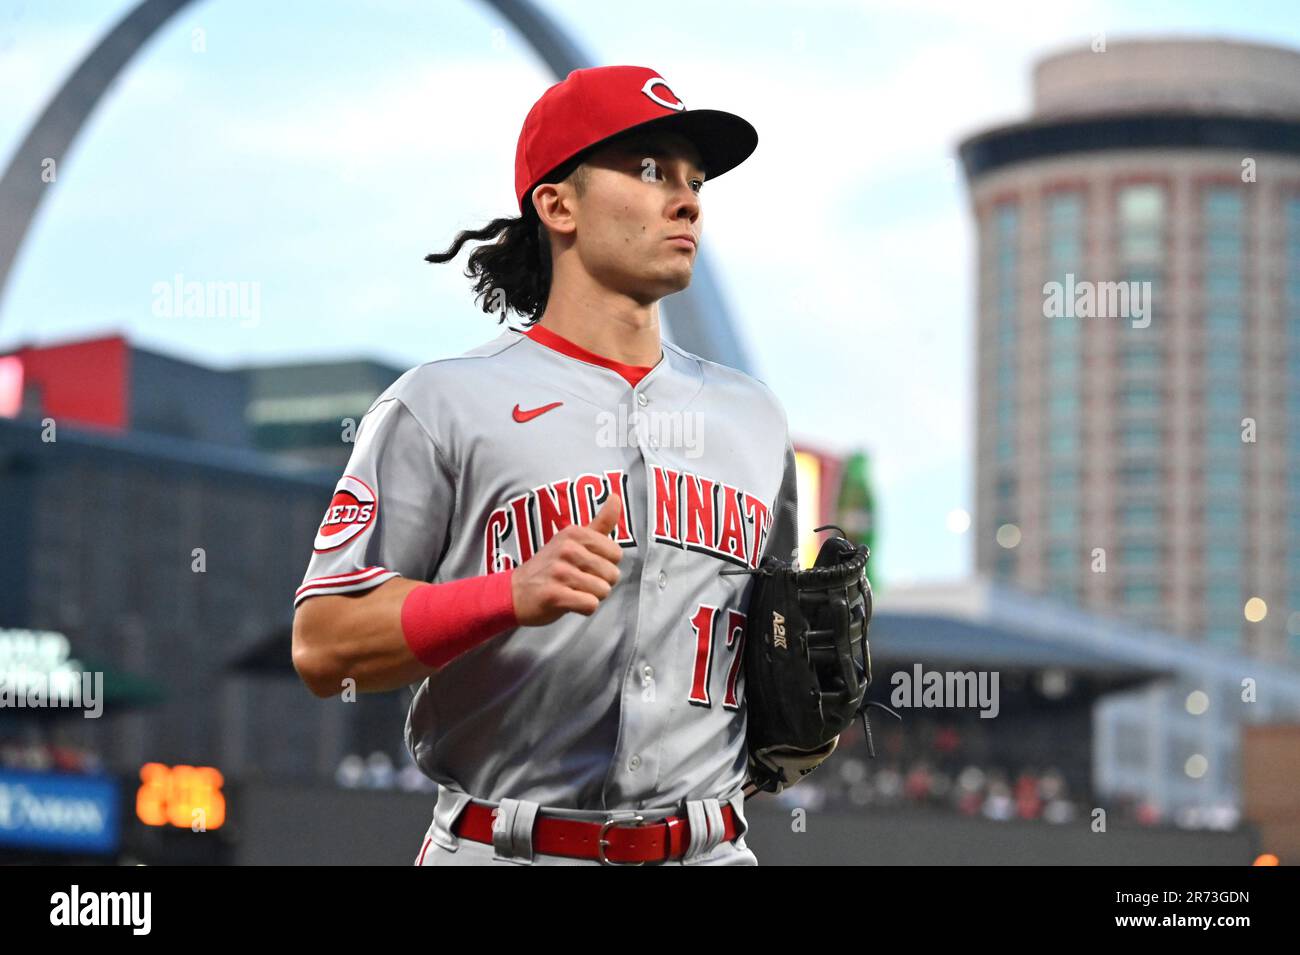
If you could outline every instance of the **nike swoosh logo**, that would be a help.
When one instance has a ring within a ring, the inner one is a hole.
[[[513,417],[516,422],[523,423],[533,419],[546,412],[562,405],[562,402],[557,401],[550,404],[526,411],[522,410],[518,404],[515,405],[513,411]]]

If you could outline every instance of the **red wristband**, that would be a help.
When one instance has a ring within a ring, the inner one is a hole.
[[[508,629],[518,625],[511,588],[513,568],[507,571],[436,584],[424,584],[411,590],[404,599],[401,611],[401,624],[405,640],[415,656],[428,667],[441,668],[465,652]]]

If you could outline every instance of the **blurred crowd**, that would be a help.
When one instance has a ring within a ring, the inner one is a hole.
[[[953,813],[1000,822],[1013,821],[1088,825],[1096,808],[1105,809],[1108,822],[1230,831],[1241,822],[1239,809],[1231,805],[1188,807],[1171,812],[1135,796],[1100,797],[1090,791],[1087,752],[1031,742],[1020,749],[995,740],[979,721],[961,725],[914,721],[902,725],[873,719],[874,760],[859,729],[845,732],[835,754],[811,776],[774,798],[789,807],[812,811],[853,812],[868,808],[912,808]],[[0,736],[0,770],[94,774],[106,771],[99,754],[44,733],[28,733],[18,736]],[[335,769],[334,782],[344,788],[436,793],[437,785],[419,770],[404,747],[396,759],[385,751],[346,755]]]
[[[1240,812],[1231,805],[1186,808],[1172,813],[1136,796],[1101,797],[1090,791],[1086,754],[1076,753],[1072,774],[1051,759],[1066,755],[1048,748],[1010,754],[990,744],[977,723],[962,726],[928,723],[904,729],[891,725],[873,728],[876,758],[872,759],[862,734],[845,733],[835,755],[809,778],[776,797],[785,805],[810,810],[857,811],[867,807],[932,809],[999,822],[1019,821],[1052,824],[1091,824],[1096,808],[1105,809],[1107,822],[1200,829],[1230,830],[1240,823]]]
[[[1095,808],[1105,808],[1109,822],[1230,831],[1240,823],[1240,812],[1231,805],[1186,808],[1172,813],[1134,796],[1095,797],[1083,787],[1069,782],[1065,773],[1054,765],[1010,765],[1004,762],[977,763],[957,757],[952,732],[938,731],[931,750],[904,757],[890,731],[875,734],[877,758],[871,759],[862,741],[846,738],[833,757],[807,779],[774,798],[783,805],[812,811],[853,812],[868,808],[912,808],[948,812],[1000,822],[1029,821],[1050,824],[1089,824]],[[348,754],[335,769],[335,784],[344,788],[436,793],[437,785],[418,769],[407,753],[397,762],[387,752],[377,751],[367,756]],[[0,739],[0,770],[97,774],[105,770],[101,758],[91,750],[43,740]]]
[[[939,769],[924,758],[906,762],[881,762],[847,754],[832,760],[803,782],[776,797],[785,805],[809,810],[852,811],[870,807],[935,809],[999,822],[1030,821],[1049,824],[1090,823],[1097,807],[1105,810],[1108,823],[1118,822],[1150,826],[1174,825],[1188,829],[1232,830],[1240,821],[1240,812],[1231,805],[1186,808],[1173,813],[1163,812],[1158,806],[1134,796],[1087,799],[1085,794],[1071,792],[1057,768],[983,766],[965,765],[954,773]]]
[[[423,773],[415,764],[407,751],[403,750],[406,759],[400,769],[386,752],[376,751],[365,757],[358,754],[349,754],[342,759],[335,772],[335,783],[345,788],[384,789],[397,789],[410,792],[437,792],[437,784]]]
[[[74,746],[47,742],[42,740],[28,740],[0,739],[0,768],[15,771],[76,773],[92,774],[104,772],[104,765],[98,755],[92,751]]]
[[[986,721],[948,722],[910,719],[904,723],[872,717],[875,758],[871,758],[860,727],[843,734],[837,752],[812,775],[776,798],[784,805],[812,811],[855,812],[867,808],[911,808],[945,812],[1000,822],[1089,825],[1097,808],[1105,809],[1108,823],[1228,830],[1239,824],[1239,812],[1232,806],[1198,807],[1170,813],[1136,797],[1101,798],[1090,790],[1090,756],[1085,738],[1071,739],[1068,733],[1039,736],[1032,732],[990,728]],[[438,787],[416,767],[404,748],[396,759],[385,751],[347,754],[335,770],[335,781],[340,787],[434,793]]]

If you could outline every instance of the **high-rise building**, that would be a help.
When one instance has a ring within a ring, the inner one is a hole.
[[[1024,121],[980,132],[960,145],[978,228],[976,571],[1025,588],[1254,656],[1300,662],[1300,51],[1213,39],[1100,43],[1047,57],[1035,67],[1033,116]]]

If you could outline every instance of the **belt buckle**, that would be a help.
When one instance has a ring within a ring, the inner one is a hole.
[[[634,828],[645,821],[644,817],[638,813],[629,818],[620,819],[611,817],[602,824],[598,834],[597,845],[599,862],[603,865],[620,866],[644,866],[646,861],[636,862],[620,862],[611,860],[606,857],[605,852],[610,843],[606,836],[609,829],[615,826],[630,822]]]

